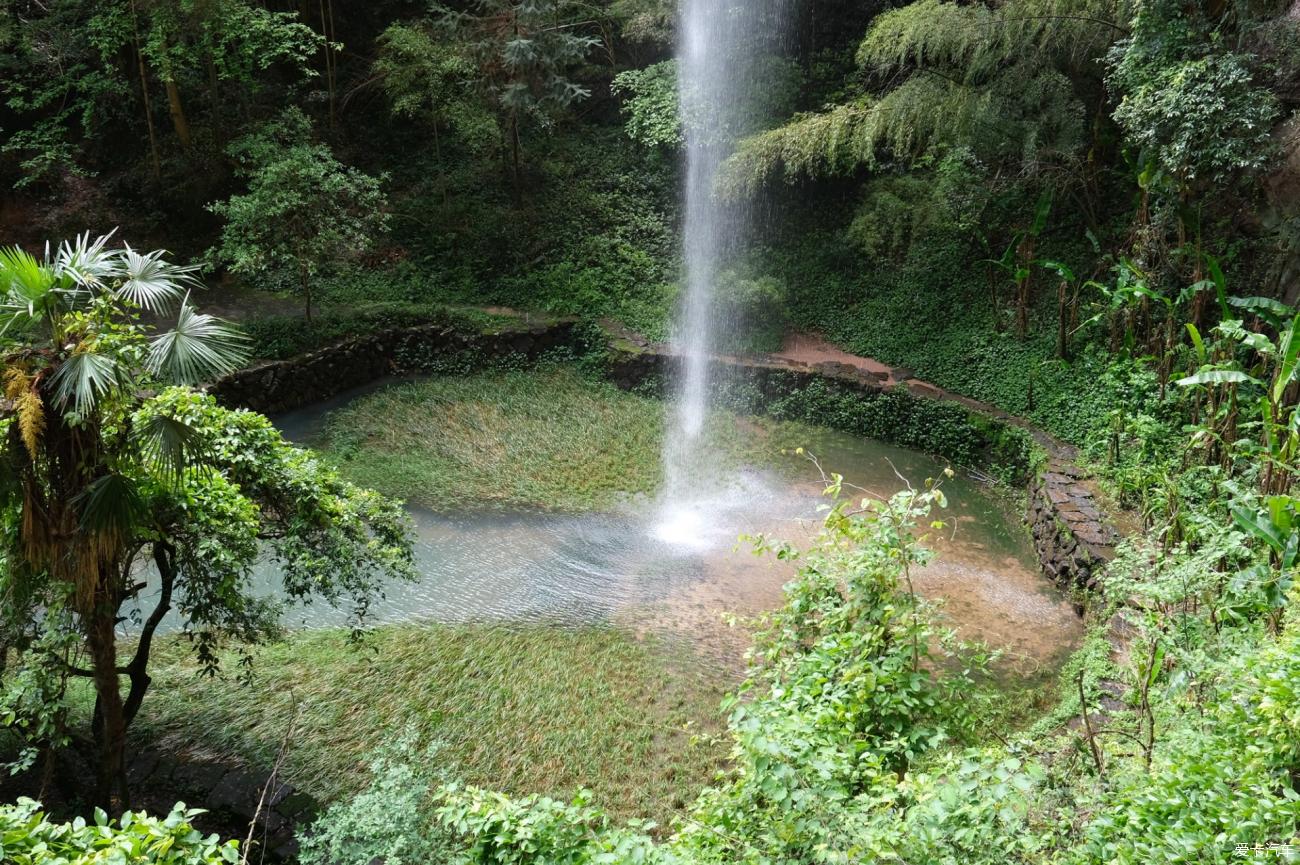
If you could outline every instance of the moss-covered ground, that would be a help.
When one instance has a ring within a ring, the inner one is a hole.
[[[661,401],[619,390],[607,381],[585,377],[571,366],[553,365],[530,371],[491,371],[463,376],[445,376],[400,383],[361,398],[333,414],[319,447],[355,482],[426,508],[443,511],[488,508],[578,511],[608,508],[629,495],[653,493],[661,482],[665,408]],[[716,412],[705,429],[708,445],[716,454],[720,473],[744,464],[764,464],[808,439],[809,429],[795,424]]]

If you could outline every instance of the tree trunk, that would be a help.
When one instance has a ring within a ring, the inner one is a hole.
[[[510,123],[511,155],[512,178],[514,195],[517,204],[522,199],[521,184],[521,147],[517,114],[512,110]]]
[[[1018,281],[1017,286],[1016,331],[1017,338],[1023,339],[1027,336],[1028,320],[1028,299],[1029,291],[1027,278]]]
[[[335,81],[335,68],[332,45],[332,3],[327,17],[326,5],[325,0],[318,0],[322,34],[324,38],[323,48],[325,81],[327,89],[329,123],[331,130],[335,128],[336,110]]]
[[[148,672],[148,665],[153,638],[159,625],[171,608],[176,572],[174,560],[175,551],[168,543],[161,542],[154,544],[153,555],[160,577],[161,586],[159,600],[155,608],[143,626],[134,656],[126,668],[130,685],[124,708],[124,722],[128,728],[138,713],[151,682]]]
[[[997,288],[996,276],[991,266],[986,265],[986,274],[990,297],[991,307],[995,332],[1001,333],[1003,329],[1002,324],[1000,305],[1000,301]]]
[[[138,27],[135,14],[135,5],[133,0],[131,7],[133,32],[133,43],[136,54],[143,104],[143,112],[145,116],[150,145],[151,157],[155,180],[161,181],[161,168],[159,151],[149,95],[145,62],[140,46]]]
[[[300,266],[300,276],[301,284],[305,300],[305,317],[308,322],[312,322],[312,295],[309,274],[307,266]]]
[[[1063,360],[1069,360],[1068,334],[1069,314],[1067,300],[1067,282],[1062,278],[1058,288],[1058,328],[1057,353],[1059,358]]]
[[[129,798],[125,781],[124,762],[126,723],[117,665],[115,624],[116,608],[100,590],[83,619],[88,647],[92,662],[93,681],[96,693],[96,741],[99,751],[96,792],[96,803],[114,816],[129,808]]]
[[[438,179],[441,190],[441,196],[444,209],[449,208],[449,192],[445,169],[442,162],[439,127],[439,123],[435,120],[432,124],[432,131],[435,153],[435,160],[438,166]]]
[[[1018,260],[1016,264],[1018,271],[1023,271],[1025,275],[1021,278],[1017,272],[1017,297],[1016,326],[1017,336],[1022,339],[1027,336],[1029,311],[1032,289],[1032,262],[1034,258],[1035,242],[1032,234],[1027,234],[1017,250]]]
[[[169,78],[164,79],[168,100],[169,110],[175,131],[182,147],[187,150],[191,148],[192,138],[187,119],[185,115],[178,87],[173,79]]]

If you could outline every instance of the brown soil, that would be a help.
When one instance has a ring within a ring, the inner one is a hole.
[[[894,368],[873,359],[853,355],[834,346],[820,336],[806,333],[792,333],[787,336],[781,350],[772,354],[772,357],[813,365],[826,362],[843,363],[867,372],[886,375],[888,384],[898,384],[897,372]]]

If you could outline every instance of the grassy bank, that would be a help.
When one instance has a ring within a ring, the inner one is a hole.
[[[410,731],[420,743],[441,742],[448,770],[467,781],[517,793],[538,792],[567,797],[580,787],[592,788],[597,802],[619,815],[649,815],[666,820],[689,802],[720,766],[725,749],[710,735],[724,729],[718,705],[730,682],[723,673],[693,664],[686,648],[639,641],[614,628],[470,626],[383,627],[363,646],[353,646],[341,631],[298,632],[280,643],[254,649],[251,682],[237,681],[237,657],[227,657],[227,675],[213,680],[199,675],[186,644],[174,639],[158,650],[153,688],[133,731],[137,742],[150,741],[167,752],[188,746],[269,767],[291,725],[295,733],[282,773],[294,785],[326,801],[352,792],[365,782],[364,755]]]
[[[660,482],[664,426],[664,403],[622,391],[606,381],[586,378],[570,367],[549,366],[533,371],[486,372],[462,377],[442,377],[399,384],[364,397],[332,415],[321,448],[354,481],[421,506],[439,510],[494,507],[573,511],[608,508],[629,494],[652,494]],[[806,442],[810,430],[799,425],[718,413],[711,419],[705,432],[722,472],[747,464],[768,464],[781,450]]]

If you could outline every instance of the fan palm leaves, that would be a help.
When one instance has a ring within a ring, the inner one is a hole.
[[[195,311],[187,296],[181,304],[177,322],[174,328],[157,336],[152,343],[148,358],[148,369],[154,374],[180,384],[195,384],[238,367],[246,356],[246,337],[216,317]]]
[[[48,244],[42,259],[16,247],[0,248],[0,353],[9,348],[42,355],[52,389],[48,396],[56,408],[85,416],[110,392],[128,383],[139,370],[167,383],[195,384],[237,368],[246,356],[244,338],[230,326],[212,316],[197,312],[189,302],[189,291],[200,284],[197,266],[173,264],[162,250],[140,252],[126,244],[110,248],[111,232],[94,238],[87,232],[50,250]],[[179,308],[176,326],[147,340],[141,327],[134,323],[133,313],[139,309],[155,315]]]

